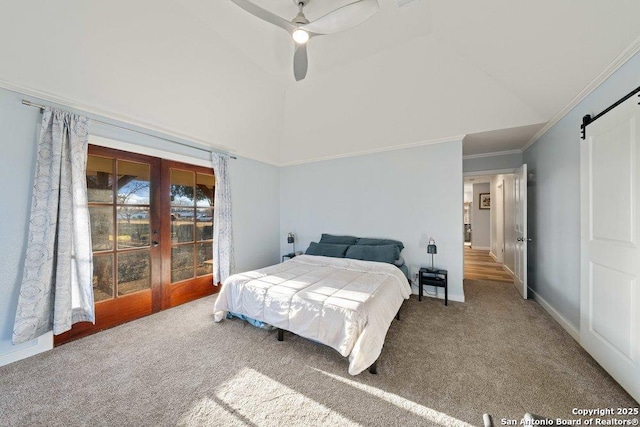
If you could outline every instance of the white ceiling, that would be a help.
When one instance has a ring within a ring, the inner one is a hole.
[[[464,178],[464,192],[466,193],[473,192],[473,185],[478,184],[491,183],[492,181],[497,175],[488,175],[466,176]]]
[[[490,131],[466,135],[463,141],[463,155],[467,156],[487,153],[519,150],[530,141],[533,136],[544,127],[544,123],[513,128]]]
[[[364,24],[339,34],[314,38],[309,45],[310,68],[307,79],[295,83],[292,73],[293,42],[285,32],[246,13],[229,0],[147,0],[77,1],[0,0],[0,81],[114,117],[118,117],[213,146],[223,146],[241,155],[276,164],[289,164],[464,137],[464,154],[476,154],[521,148],[542,125],[551,119],[640,36],[640,1],[634,0],[455,0],[419,0],[404,8],[397,8],[395,0],[380,0],[381,11]],[[312,20],[352,0],[312,0],[305,13]],[[297,12],[292,0],[253,0],[289,20]]]
[[[245,156],[276,164],[284,109],[283,87],[215,32],[201,23],[172,0],[111,0],[107,2],[98,0],[57,0],[53,2],[37,0],[0,0],[0,84],[8,82],[10,86],[64,104],[116,118],[204,144],[228,149]]]

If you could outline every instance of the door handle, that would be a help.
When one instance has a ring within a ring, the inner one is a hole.
[[[155,247],[159,246],[159,242],[154,240],[153,242],[152,240],[152,245]]]
[[[533,240],[534,239],[530,238],[525,239],[528,241],[526,242],[530,242],[529,243],[533,241]]]

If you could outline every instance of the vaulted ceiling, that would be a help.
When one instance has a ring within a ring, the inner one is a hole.
[[[342,33],[312,39],[309,44],[309,71],[306,79],[296,83],[292,74],[293,41],[285,32],[250,15],[228,0],[82,1],[0,0],[0,84],[12,87],[207,144],[274,164],[290,164],[467,136],[464,151],[469,154],[518,148],[559,112],[640,36],[640,3],[636,0],[483,0],[417,0],[400,9],[394,0],[379,0],[381,10],[366,23]],[[289,20],[298,12],[293,0],[253,0],[258,4]],[[312,0],[305,12],[311,20],[354,0]]]

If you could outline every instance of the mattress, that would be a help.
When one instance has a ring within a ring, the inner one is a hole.
[[[341,258],[301,255],[281,264],[230,276],[224,283],[214,305],[215,322],[222,322],[228,312],[238,313],[332,347],[349,360],[349,374],[356,375],[369,367],[380,355],[389,326],[404,300],[409,298],[411,290],[403,273],[396,267],[390,264]]]

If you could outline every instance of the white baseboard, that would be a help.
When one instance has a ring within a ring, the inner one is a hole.
[[[510,274],[513,279],[516,280],[517,278],[514,272],[505,264],[503,264],[503,268],[506,272]],[[531,289],[529,288],[528,288],[529,290]]]
[[[423,297],[436,298],[434,294],[437,288],[437,299],[444,300],[444,288],[438,288],[430,286],[425,285],[423,289]],[[461,302],[463,303],[465,302],[465,298],[464,294],[453,294],[449,292],[448,296],[448,300],[451,301]],[[418,290],[417,285],[412,285],[412,294],[417,295],[419,294]],[[428,291],[431,295],[426,292]]]
[[[491,248],[489,247],[482,247],[471,245],[471,249],[479,250],[483,250],[490,251]]]
[[[0,354],[0,367],[22,359],[24,359],[49,350],[53,349],[53,332],[48,332],[33,340],[27,343],[17,345],[9,352],[4,354]]]
[[[534,300],[539,303],[541,307],[542,307],[579,343],[580,341],[580,335],[579,330],[566,319],[555,309],[543,298],[532,289],[528,288],[529,293],[532,295]]]

